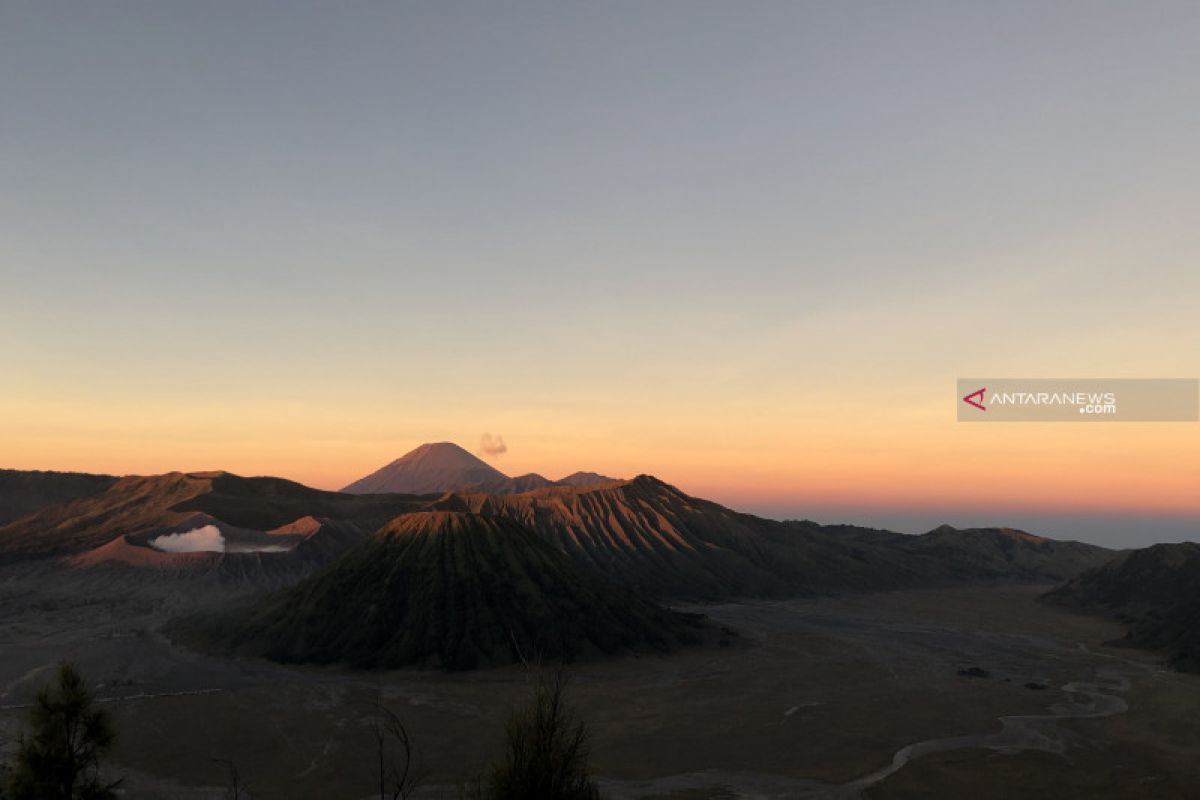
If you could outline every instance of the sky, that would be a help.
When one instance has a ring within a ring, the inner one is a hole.
[[[1195,423],[956,424],[955,378],[976,375],[1044,377],[1194,377],[1200,374],[1200,158],[1200,7],[1194,3],[984,2],[226,3],[62,3],[0,2],[0,466],[127,474],[219,468],[338,488],[426,441],[452,440],[474,450],[485,433],[504,437],[508,451],[487,458],[504,472],[654,474],[688,491],[755,513],[921,530],[940,524],[1015,524],[1037,532],[1123,545],[1194,538],[1200,527],[1200,426]]]

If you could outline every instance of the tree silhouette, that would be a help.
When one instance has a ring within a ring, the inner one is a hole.
[[[30,730],[20,736],[9,792],[11,800],[109,800],[117,797],[115,790],[120,781],[104,784],[99,777],[100,760],[112,747],[115,737],[108,715],[96,707],[82,677],[72,664],[64,662],[60,665],[56,682],[39,690],[29,718]]]
[[[226,797],[230,800],[241,800],[241,793],[239,776],[239,772],[236,764],[232,759],[212,758],[211,761],[226,768],[228,787],[226,793]]]
[[[402,721],[397,714],[384,706],[382,686],[377,689],[377,698],[373,705],[375,720],[373,730],[376,746],[380,800],[407,800],[418,788],[422,779],[422,772],[416,768],[416,757],[414,743]]]
[[[589,746],[585,723],[577,722],[565,699],[566,675],[559,669],[550,680],[540,672],[536,672],[528,703],[511,716],[506,726],[506,747],[504,755],[493,767],[488,778],[487,795],[490,800],[596,800],[601,796],[588,770]]]

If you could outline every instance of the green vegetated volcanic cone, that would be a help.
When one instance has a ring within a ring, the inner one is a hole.
[[[538,657],[554,659],[644,649],[666,650],[699,640],[704,627],[697,617],[669,611],[580,569],[573,560],[517,523],[501,518],[461,512],[415,512],[397,517],[320,574],[266,599],[249,611],[198,622],[201,638],[283,662],[343,662],[362,667],[428,666],[454,670],[494,665]]]

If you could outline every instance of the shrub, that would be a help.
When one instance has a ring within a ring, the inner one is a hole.
[[[589,773],[589,744],[586,726],[576,720],[565,700],[566,678],[561,670],[549,681],[539,672],[535,678],[527,705],[513,713],[506,725],[505,754],[493,767],[488,778],[487,794],[490,800],[597,800],[600,795]]]

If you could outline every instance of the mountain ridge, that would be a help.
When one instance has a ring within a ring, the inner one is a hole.
[[[578,485],[589,481],[604,482],[613,480],[595,473],[575,472],[560,481],[553,481],[537,473],[531,473],[510,477],[453,442],[434,442],[421,445],[373,472],[346,485],[340,491],[353,494],[389,493],[422,494],[450,491],[485,492],[491,494],[515,494],[556,485]]]
[[[1123,552],[1103,566],[1085,572],[1043,596],[1044,601],[1082,611],[1102,614],[1116,619],[1128,625],[1128,632],[1121,642],[1164,652],[1170,665],[1183,671],[1200,672],[1200,603],[1196,588],[1200,583],[1200,544],[1193,542],[1169,543]]]
[[[281,478],[265,477],[246,478],[226,472],[183,473],[172,472],[154,476],[127,476],[116,481],[103,492],[55,505],[0,526],[0,563],[26,559],[76,555],[105,545],[121,536],[175,526],[186,521],[192,513],[201,512],[234,527],[266,531],[308,516],[347,520],[376,528],[401,512],[421,508],[429,499],[398,495],[351,495],[314,489]]]
[[[184,638],[286,662],[305,663],[345,662],[357,667],[388,668],[411,665],[456,670],[510,663],[540,657],[555,659],[642,649],[665,650],[699,641],[703,627],[695,617],[668,611],[589,572],[526,529],[510,520],[462,512],[422,511],[399,516],[322,572],[249,608],[182,622]]]
[[[737,512],[713,502],[691,496],[653,476],[641,475],[630,480],[578,487],[549,487],[517,495],[447,492],[428,507],[506,517],[529,528],[583,564],[611,579],[652,596],[708,601],[743,596],[779,596],[877,590],[1012,580],[1029,583],[1058,581],[1108,560],[1112,551],[1092,545],[1023,538],[986,530],[937,530],[919,537],[883,530],[853,529],[858,535],[847,535],[847,526],[779,522]]]
[[[117,476],[76,472],[64,472],[37,470],[0,469],[0,526],[61,503],[97,494],[107,489],[119,480]]]
[[[185,533],[186,523],[199,513],[233,544],[229,559],[261,544],[269,532],[310,516],[326,529],[320,537],[297,545],[298,554],[310,554],[298,568],[330,561],[401,514],[423,511],[453,511],[505,518],[525,528],[587,570],[611,582],[656,599],[721,601],[744,597],[778,597],[1008,582],[1037,583],[1060,582],[1107,561],[1114,553],[1096,546],[1045,539],[1009,529],[956,530],[945,526],[920,536],[849,526],[824,526],[807,522],[780,522],[737,512],[713,502],[691,496],[652,475],[577,486],[548,485],[515,494],[465,492],[418,495],[325,493],[278,477],[243,478],[223,471],[123,478],[100,495],[71,501],[0,527],[0,562],[69,556],[77,566],[156,564],[171,569],[188,560],[161,553],[130,552],[121,544],[103,548],[123,536],[129,546],[145,546],[153,535]],[[261,558],[274,564],[288,560],[260,552]]]

